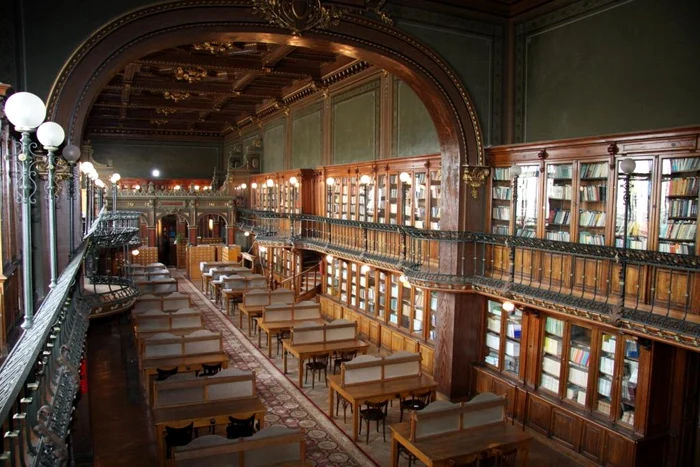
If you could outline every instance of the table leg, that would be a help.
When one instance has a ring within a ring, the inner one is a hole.
[[[239,329],[243,330],[242,329],[243,317],[243,313],[239,313]]]
[[[164,439],[162,431],[162,427],[156,425],[157,448],[158,462],[158,466],[165,466],[165,461],[167,454],[165,451],[165,446]]]
[[[288,362],[288,353],[286,349],[283,349],[283,370],[284,374],[287,374],[288,372],[288,366],[287,368]]]
[[[272,337],[270,332],[268,330],[267,335],[267,340],[268,354],[268,358],[271,358],[271,353]]]
[[[304,360],[300,355],[299,358],[299,372],[298,379],[299,387],[303,389],[303,374],[304,364]]]
[[[359,410],[358,405],[356,401],[353,401],[353,441],[357,442],[358,440],[358,430],[359,414]]]
[[[248,333],[249,337],[252,337],[252,315],[250,314],[248,314]]]
[[[391,448],[391,467],[398,467],[399,463],[398,446],[398,442],[392,435]]]
[[[330,384],[329,387],[329,417],[332,419],[334,415],[333,406],[334,408],[334,392],[333,388]]]
[[[258,344],[258,348],[261,349],[261,340],[262,330],[259,330],[258,335],[258,340],[257,338]]]

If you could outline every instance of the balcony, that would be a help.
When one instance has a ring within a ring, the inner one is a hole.
[[[264,211],[238,209],[236,227],[255,235],[258,244],[268,246],[293,246],[317,251],[402,273],[413,286],[455,293],[477,293],[510,299],[530,307],[553,310],[590,320],[612,324],[637,335],[668,341],[697,350],[700,346],[700,257],[649,251],[472,232],[430,231],[403,226],[334,219],[310,215],[280,214]]]

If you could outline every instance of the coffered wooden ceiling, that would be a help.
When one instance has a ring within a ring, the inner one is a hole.
[[[105,137],[141,137],[166,136],[184,138],[219,138],[226,132],[271,106],[281,107],[287,98],[305,88],[316,85],[322,86],[326,79],[349,68],[358,68],[359,62],[352,58],[328,52],[293,46],[262,43],[220,42],[204,42],[167,49],[149,55],[129,64],[112,78],[93,104],[87,123],[88,138]]]

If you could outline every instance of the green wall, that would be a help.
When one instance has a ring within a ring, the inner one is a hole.
[[[295,169],[308,168],[313,168],[322,165],[322,112],[320,103],[313,103],[307,107],[292,113],[291,117],[292,123],[292,133],[291,168]]]
[[[212,178],[215,167],[219,164],[222,148],[221,144],[215,143],[181,143],[149,141],[94,140],[91,144],[94,150],[93,159],[102,164],[113,165],[114,171],[119,173],[124,178],[151,178],[151,171],[155,168],[160,170],[160,178]]]
[[[278,118],[264,126],[262,142],[263,143],[262,172],[271,172],[284,170],[285,142],[286,127],[284,118]]]
[[[486,144],[499,144],[501,140],[502,118],[503,54],[503,30],[500,25],[474,21],[420,9],[394,6],[392,10],[395,17],[395,26],[413,36],[433,49],[453,68],[472,100],[478,117]]]
[[[615,1],[589,2],[599,5],[598,10],[584,10],[578,5],[560,10],[549,16],[521,26],[519,36],[521,69],[518,77],[523,95],[518,96],[516,110],[516,139],[527,141],[554,139],[700,124],[700,27],[700,2],[696,0],[634,0],[625,2]]]
[[[379,158],[379,113],[380,107],[379,80],[377,79],[348,91],[333,96],[331,101],[332,115],[332,160],[334,164],[341,164],[373,160]]]
[[[407,157],[441,152],[436,130],[431,118],[425,106],[412,89],[401,80],[395,78],[394,101],[393,105],[394,113],[393,122],[392,157]]]

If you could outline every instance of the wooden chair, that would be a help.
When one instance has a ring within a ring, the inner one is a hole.
[[[398,447],[398,453],[400,457],[404,457],[407,458],[408,462],[408,467],[412,467],[414,462],[417,462],[417,457],[414,455],[409,451],[401,444],[399,444]]]
[[[427,406],[430,403],[431,393],[429,390],[428,392],[419,394],[411,394],[411,399],[401,399],[400,404],[400,422],[404,421],[403,420],[404,411],[414,410],[413,411],[421,410]]]
[[[344,423],[346,423],[346,412],[348,407],[350,408],[351,412],[352,413],[353,413],[353,409],[351,404],[338,393],[336,393],[336,417],[338,416],[339,408],[339,407],[342,402],[343,406],[343,410],[344,414],[343,416],[344,420]]]
[[[222,363],[212,365],[203,363],[200,371],[195,371],[195,376],[202,376],[200,377],[208,376],[212,376],[216,374],[222,370]]]
[[[280,347],[282,344],[284,339],[289,339],[291,336],[291,332],[288,330],[284,330],[276,334],[277,346],[277,354],[278,356],[280,351]]]
[[[227,439],[234,439],[253,436],[255,430],[255,416],[252,416],[246,419],[239,419],[229,416],[229,423],[227,427],[226,426]]]
[[[379,422],[382,421],[383,431],[383,440],[386,441],[386,421],[388,409],[388,399],[380,402],[376,402],[364,401],[366,408],[361,410],[359,415],[361,419],[367,421],[367,429],[366,442],[369,443],[369,427],[371,421],[377,421],[377,433],[379,430]],[[360,423],[359,430],[359,434],[361,434],[361,429],[362,423]]]
[[[327,369],[330,356],[329,354],[324,354],[322,355],[314,356],[311,362],[307,362],[305,365],[305,379],[304,383],[305,385],[308,379],[308,373],[310,369],[312,373],[312,390],[315,386],[315,375],[317,371],[319,374],[322,370],[324,375],[324,379],[326,382],[326,388],[327,386],[327,382],[326,378],[327,374]]]
[[[477,454],[473,454],[462,456],[448,460],[448,467],[481,467],[480,461],[483,457],[483,453],[479,453]]]
[[[341,352],[339,356],[336,356],[333,360],[333,374],[336,374],[336,370],[340,370],[342,363],[348,362],[354,359],[357,355],[357,351],[350,351],[346,352]]]
[[[157,373],[157,376],[156,381],[163,381],[172,376],[173,376],[178,373],[178,367],[174,367],[174,368],[167,370],[162,369],[158,368],[156,369]]]
[[[479,467],[515,467],[517,463],[518,446],[502,446],[500,447],[491,449],[484,454],[484,458]]]
[[[182,428],[175,428],[166,426],[166,436],[165,438],[167,454],[167,458],[171,459],[172,449],[177,446],[182,446],[186,445],[192,441],[194,422]]]

